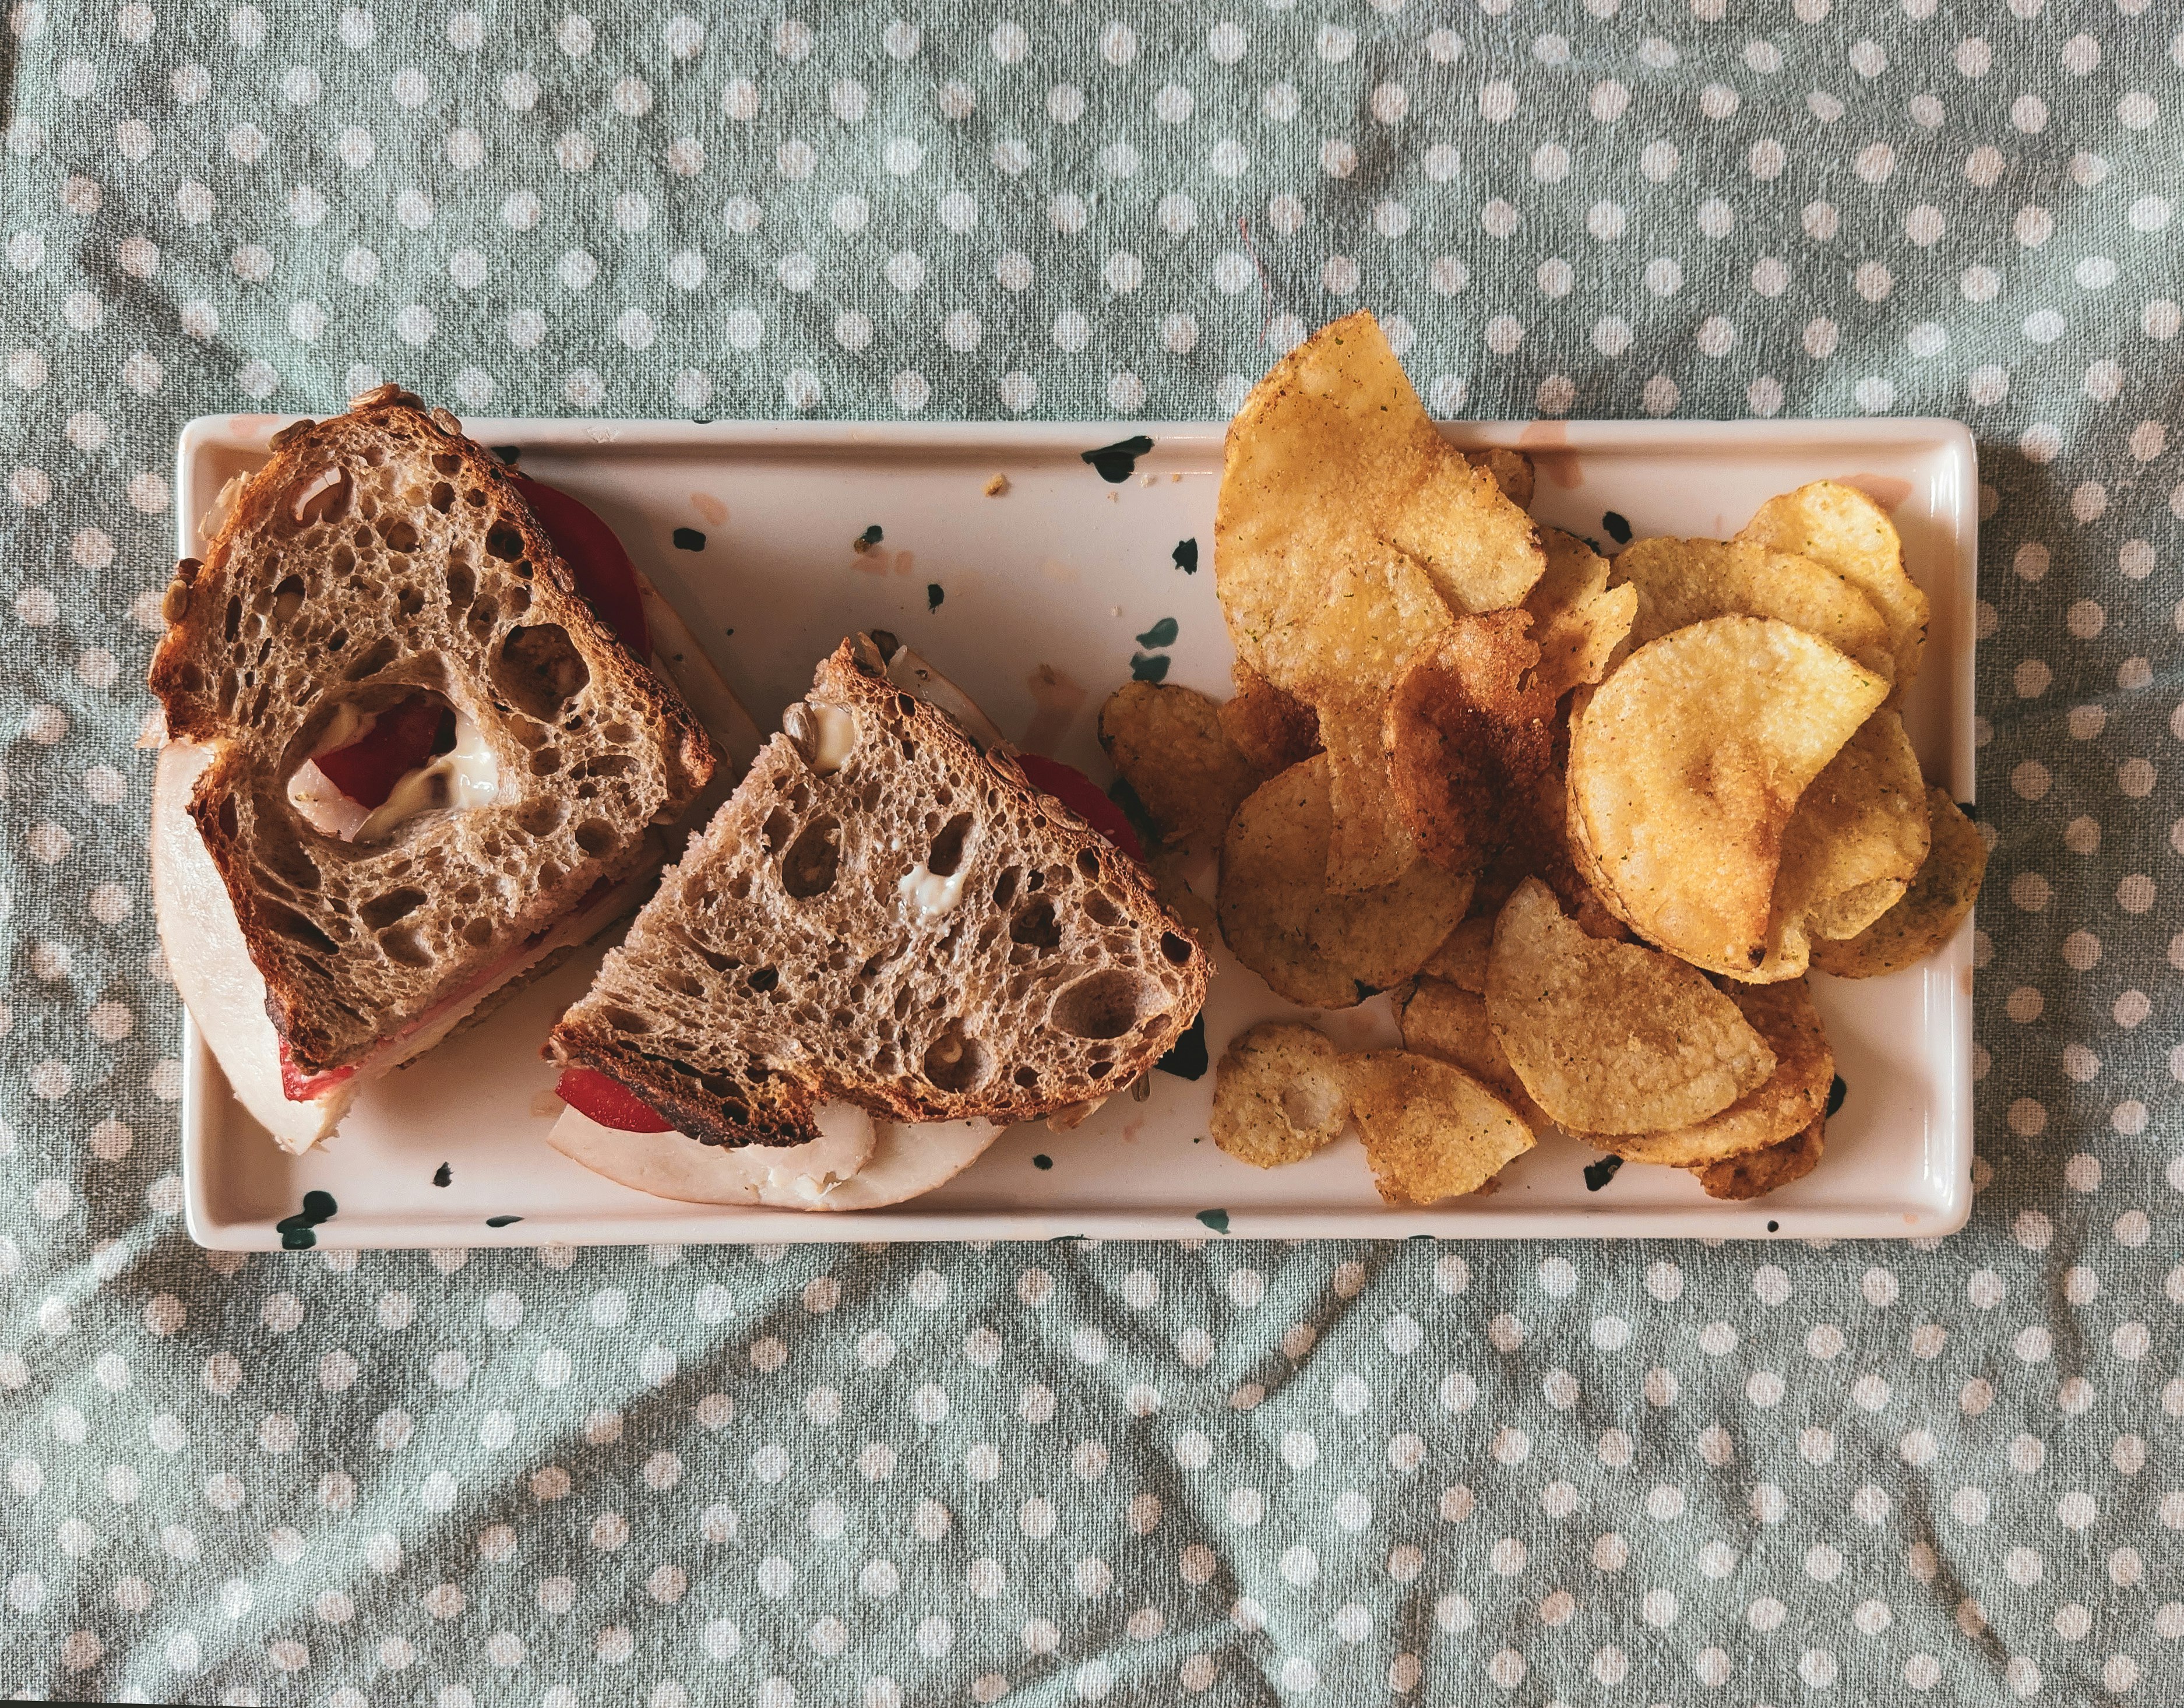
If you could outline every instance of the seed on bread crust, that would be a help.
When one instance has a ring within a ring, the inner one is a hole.
[[[817,738],[811,709],[807,701],[797,701],[790,704],[782,714],[783,731],[801,760],[808,767],[815,763]]]
[[[389,404],[397,404],[422,410],[424,407],[421,399],[397,383],[385,382],[379,386],[352,397],[349,402],[349,412],[357,413]]]

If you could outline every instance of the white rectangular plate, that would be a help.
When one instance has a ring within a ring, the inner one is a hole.
[[[336,1137],[299,1159],[281,1154],[236,1102],[194,1027],[186,1032],[183,1143],[188,1228],[205,1246],[268,1249],[309,1188],[332,1192],[340,1211],[317,1231],[321,1246],[386,1247],[503,1243],[1173,1236],[1318,1237],[1904,1236],[1953,1231],[1968,1214],[1971,1141],[1970,928],[1936,958],[1884,980],[1813,982],[1847,1093],[1814,1174],[1754,1204],[1714,1203],[1682,1171],[1627,1166],[1596,1192],[1582,1178],[1593,1153],[1554,1133],[1507,1170],[1496,1192],[1425,1209],[1384,1207],[1353,1136],[1293,1167],[1264,1172],[1226,1158],[1205,1138],[1212,1081],[1155,1074],[1149,1102],[1118,1097],[1070,1135],[1020,1126],[949,1186],[890,1211],[838,1214],[694,1206],[644,1197],[592,1175],[544,1144],[557,1106],[539,1047],[557,1011],[586,988],[597,957],[579,957],[477,1028],[366,1091]],[[890,628],[957,681],[1022,745],[1108,777],[1095,735],[1098,707],[1142,649],[1172,656],[1169,680],[1225,696],[1232,653],[1214,594],[1211,548],[1223,430],[1219,424],[900,425],[472,420],[467,430],[488,445],[520,447],[524,468],[594,505],[694,628],[764,728],[807,689],[815,662],[852,629]],[[1971,799],[1976,477],[1970,435],[1948,421],[1473,423],[1448,429],[1462,444],[1521,444],[1538,460],[1538,516],[1612,547],[1604,513],[1618,512],[1636,534],[1727,535],[1769,495],[1820,477],[1852,479],[1890,505],[1935,617],[1907,720],[1928,777]],[[280,417],[212,416],[192,422],[179,445],[182,550],[226,478],[261,460]],[[1294,1011],[1217,946],[1206,1035],[1213,1056],[1249,1024]],[[1345,1047],[1397,1041],[1386,996],[1323,1020]],[[1142,431],[1156,443],[1123,484],[1106,483],[1079,453]],[[1166,617],[1180,624],[1171,647],[1140,649],[1134,638]],[[884,543],[861,555],[850,541],[875,522]],[[1174,561],[1183,539],[1199,544],[1195,575]],[[703,533],[702,550],[675,544],[679,529]]]

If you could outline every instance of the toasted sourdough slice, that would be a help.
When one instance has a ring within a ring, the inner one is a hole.
[[[266,988],[266,1014],[297,1073],[306,1079],[349,1066],[573,910],[601,882],[620,882],[650,857],[647,829],[679,815],[718,763],[712,741],[684,704],[627,650],[575,590],[569,567],[497,460],[463,436],[454,418],[388,386],[358,398],[346,414],[276,433],[271,459],[233,501],[203,563],[185,559],[165,596],[166,629],[149,670],[170,738],[213,750],[188,803]],[[348,842],[312,829],[289,800],[288,782],[341,715],[378,713],[419,693],[438,697],[489,759],[472,765],[468,807],[416,812],[380,840]]]
[[[812,689],[638,918],[586,997],[566,1013],[550,1041],[559,1061],[604,1072],[642,1097],[682,1134],[710,1144],[803,1144],[816,1137],[816,1109],[838,1099],[888,1121],[1025,1120],[1121,1090],[1161,1058],[1200,1009],[1208,968],[1201,946],[1157,901],[1138,866],[1051,798],[1031,788],[1004,751],[984,755],[953,717],[888,680],[876,649],[858,635],[820,664]]]

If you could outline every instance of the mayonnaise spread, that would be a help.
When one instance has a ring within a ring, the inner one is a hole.
[[[966,874],[961,867],[945,877],[932,874],[922,862],[911,868],[898,883],[898,889],[905,913],[916,923],[925,923],[951,911],[961,900]]]
[[[854,714],[847,708],[823,702],[810,702],[816,728],[813,769],[822,776],[838,771],[855,746],[859,734]]]
[[[458,709],[454,748],[398,778],[383,803],[370,809],[348,798],[314,762],[318,756],[347,747],[369,733],[376,719],[346,703],[340,706],[308,759],[290,779],[286,794],[291,805],[314,829],[346,841],[369,843],[386,840],[401,823],[426,811],[440,809],[468,810],[495,804],[499,790],[498,763],[481,730]]]

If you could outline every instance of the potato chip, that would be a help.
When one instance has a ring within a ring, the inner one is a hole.
[[[1634,542],[1614,560],[1615,576],[1636,589],[1637,604],[1630,636],[1635,647],[1705,618],[1736,615],[1776,618],[1817,636],[1883,678],[1893,678],[1894,661],[1890,629],[1870,598],[1841,575],[1811,559],[1743,540],[1649,539]]]
[[[1528,879],[1513,892],[1496,922],[1485,997],[1490,1024],[1525,1089],[1559,1125],[1576,1133],[1624,1134],[1651,1132],[1703,1121],[1765,1082],[1776,1066],[1774,1054],[1729,998],[1684,962],[1641,946],[1593,940],[1565,917],[1550,890],[1537,879]]]
[[[1426,857],[1449,871],[1476,874],[1507,840],[1513,822],[1507,803],[1529,792],[1552,762],[1554,699],[1537,682],[1538,649],[1527,636],[1532,618],[1523,611],[1459,617],[1442,645],[1413,661],[1388,702],[1384,736],[1389,777],[1398,810]]]
[[[1420,565],[1374,542],[1365,553],[1338,561],[1322,575],[1323,606],[1308,626],[1273,636],[1264,661],[1270,678],[1314,705],[1336,807],[1329,850],[1329,882],[1338,891],[1357,891],[1395,881],[1418,859],[1417,844],[1398,816],[1388,784],[1382,727],[1385,700],[1410,658],[1436,645],[1453,620]]]
[[[1601,681],[1630,628],[1639,602],[1637,589],[1629,586],[1608,587],[1610,564],[1581,540],[1559,530],[1543,527],[1540,531],[1546,561],[1546,570],[1525,598],[1524,608],[1533,615],[1532,638],[1540,649],[1539,678],[1544,690],[1557,699],[1576,685]]]
[[[1454,1064],[1486,1085],[1511,1106],[1535,1133],[1553,1124],[1524,1087],[1489,1022],[1484,996],[1437,979],[1421,978],[1400,1014],[1404,1048]]]
[[[1331,1041],[1313,1028],[1297,1023],[1265,1022],[1232,1040],[1217,1064],[1210,1131],[1216,1144],[1223,1153],[1262,1169],[1301,1161],[1339,1136],[1348,1119],[1352,1099],[1346,1065]]]
[[[1217,523],[1216,583],[1240,645],[1284,627],[1278,612],[1301,591],[1307,606],[1324,589],[1324,544],[1384,540],[1423,564],[1452,611],[1500,610],[1518,603],[1545,567],[1532,522],[1485,471],[1474,468],[1435,427],[1372,314],[1361,310],[1323,327],[1275,366],[1251,392],[1228,428]],[[1308,584],[1290,588],[1291,566]],[[1282,673],[1259,667],[1279,684]]]
[[[1910,966],[1945,946],[1972,909],[1983,880],[1987,849],[1979,832],[1943,790],[1930,787],[1927,795],[1931,829],[1930,851],[1902,899],[1858,935],[1841,941],[1820,941],[1813,945],[1812,963],[1822,971],[1843,978],[1879,977]]]
[[[1595,1136],[1589,1142],[1635,1162],[1695,1168],[1768,1149],[1791,1138],[1825,1113],[1835,1074],[1835,1060],[1804,980],[1730,987],[1725,994],[1775,1055],[1775,1069],[1762,1084],[1713,1117],[1687,1126],[1640,1135]]]
[[[1372,315],[1361,312],[1331,324],[1290,354],[1254,390],[1228,429],[1216,526],[1216,584],[1239,656],[1272,682],[1315,706],[1339,807],[1329,848],[1329,882],[1344,893],[1394,881],[1417,859],[1417,850],[1389,805],[1379,740],[1384,700],[1412,655],[1437,643],[1453,611],[1502,608],[1518,602],[1545,567],[1530,519],[1435,429]]]
[[[1331,811],[1326,883],[1336,893],[1359,893],[1395,882],[1419,862],[1419,847],[1400,812],[1390,784],[1387,756],[1382,745],[1381,729],[1385,695],[1323,695],[1319,706]]]
[[[1268,669],[1269,678],[1319,706],[1330,697],[1373,700],[1375,708],[1414,658],[1441,644],[1455,619],[1420,564],[1405,554],[1369,543],[1321,566],[1320,604],[1310,613],[1315,623],[1306,647],[1288,656],[1289,680],[1278,670]],[[1322,709],[1322,740],[1327,740],[1325,710]]]
[[[1906,572],[1901,539],[1887,512],[1864,493],[1836,482],[1821,481],[1768,500],[1737,538],[1808,557],[1840,574],[1865,594],[1887,624],[1895,660],[1893,702],[1897,704],[1918,671],[1931,611],[1929,600]]]
[[[1518,1114],[1485,1086],[1454,1065],[1404,1051],[1377,1051],[1351,1057],[1346,1062],[1352,1103],[1376,1188],[1390,1204],[1426,1204],[1481,1190],[1515,1157],[1533,1147],[1534,1136]]]
[[[1461,922],[1418,970],[1421,977],[1444,980],[1462,990],[1483,996],[1495,921],[1491,915],[1475,915]]]
[[[1819,639],[1778,620],[1737,616],[1712,618],[1680,628],[1634,651],[1573,715],[1568,771],[1570,840],[1580,869],[1607,905],[1645,937],[1700,967],[1747,977],[1765,961],[1771,901],[1786,823],[1805,789],[1887,695],[1887,683]]]
[[[1506,497],[1519,508],[1529,510],[1535,488],[1535,471],[1531,457],[1521,451],[1502,446],[1473,449],[1463,453],[1466,461],[1488,473]]]
[[[1412,975],[1466,913],[1472,882],[1421,861],[1395,883],[1361,892],[1338,895],[1327,888],[1326,850],[1331,823],[1328,756],[1322,754],[1281,774],[1247,798],[1232,820],[1223,845],[1217,911],[1223,937],[1240,960],[1288,999],[1308,1007],[1346,1007]]]
[[[1930,836],[1925,782],[1899,714],[1884,708],[1864,724],[1802,795],[1784,834],[1782,857],[1773,899],[1768,959],[1752,976],[1760,979],[1796,977],[1806,968],[1813,938],[1854,937],[1895,904],[1926,859]]]
[[[1809,938],[1838,940],[1854,936],[1886,912],[1908,890],[1908,885],[1899,880],[1874,880],[1837,893],[1808,916],[1806,928]],[[1809,965],[1809,943],[1806,959]]]
[[[1218,711],[1225,737],[1265,776],[1273,776],[1321,751],[1318,717],[1312,706],[1270,682],[1240,657],[1231,665],[1234,694]]]
[[[1189,688],[1133,681],[1112,695],[1100,712],[1098,738],[1117,770],[1128,781],[1168,843],[1218,839],[1237,805],[1263,780],[1248,758],[1231,745],[1224,734],[1216,702]]]
[[[1825,1117],[1819,1118],[1789,1140],[1762,1150],[1691,1169],[1710,1197],[1732,1201],[1747,1201],[1760,1197],[1812,1172],[1822,1158],[1825,1144]]]
[[[1327,617],[1312,634],[1312,663],[1290,684],[1317,706],[1334,807],[1328,876],[1330,887],[1345,893],[1374,887],[1398,879],[1419,857],[1417,844],[1401,818],[1389,786],[1383,728],[1386,699],[1412,659],[1431,650],[1447,634],[1454,620],[1418,563],[1383,550],[1337,562],[1328,579]]]

